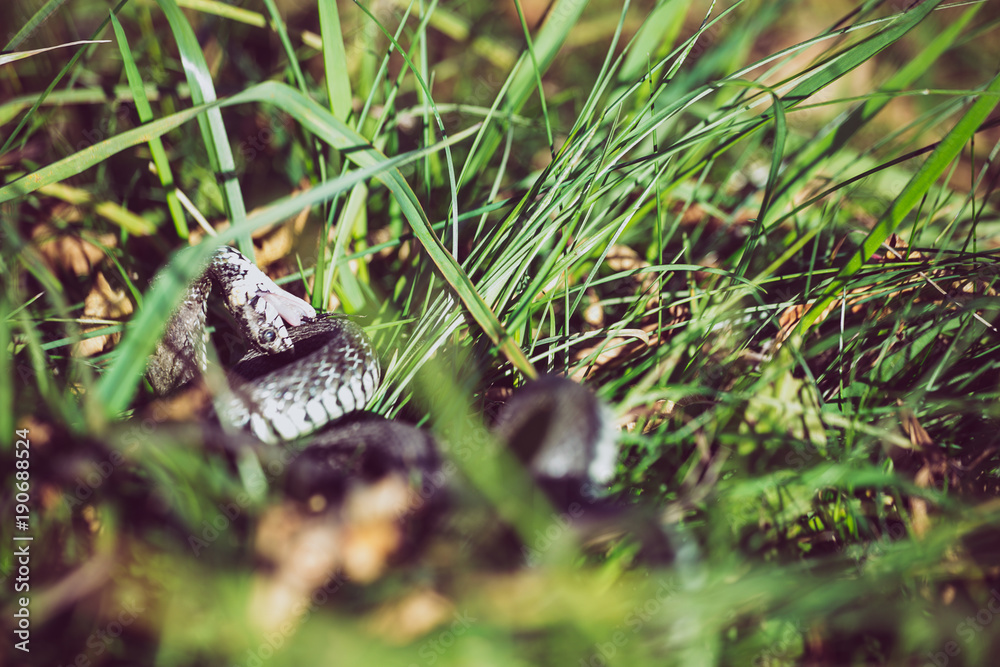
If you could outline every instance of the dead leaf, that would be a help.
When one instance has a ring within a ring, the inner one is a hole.
[[[902,428],[912,444],[915,448],[922,449],[933,445],[933,440],[927,432],[922,426],[917,418],[912,411],[907,408],[901,406],[899,412],[899,416]],[[901,404],[901,400],[896,402]]]
[[[132,314],[134,308],[124,289],[118,290],[114,289],[107,280],[102,271],[97,271],[94,283],[84,302],[84,317],[88,319],[103,320],[122,320]],[[88,357],[102,352],[120,339],[121,333],[117,333],[82,339],[74,344],[72,354],[77,357]],[[83,326],[83,332],[87,333],[100,329],[105,325]]]
[[[251,621],[259,628],[270,631],[289,623],[295,624],[302,616],[314,591],[331,578],[339,566],[342,546],[340,524],[331,513],[309,516],[293,502],[286,502],[265,512],[258,528],[255,541],[258,555],[271,563],[273,569],[258,574],[254,580],[249,610]]]
[[[442,595],[430,589],[419,589],[411,592],[401,599],[390,602],[375,613],[370,623],[370,627],[374,633],[393,643],[400,644],[407,644],[428,633],[451,618],[455,611],[454,604]]]
[[[257,573],[254,580],[250,616],[256,626],[266,630],[297,623],[316,591],[340,572],[344,578],[360,583],[368,583],[380,577],[403,541],[402,523],[413,508],[418,506],[414,501],[416,494],[404,476],[391,474],[371,484],[358,482],[349,488],[342,504],[326,505],[319,514],[298,503],[287,501],[266,511],[261,520],[255,537],[256,553],[271,566]]]
[[[53,270],[58,273],[67,273],[78,276],[89,276],[105,256],[104,251],[97,245],[86,238],[58,230],[46,224],[36,226],[32,233],[32,241]],[[106,247],[115,247],[117,236],[111,234],[104,234],[95,237],[96,242]]]

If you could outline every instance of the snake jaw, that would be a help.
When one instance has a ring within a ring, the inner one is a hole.
[[[348,321],[334,318],[319,318],[312,305],[282,289],[236,249],[226,246],[215,251],[204,272],[188,290],[183,307],[172,318],[148,365],[150,380],[158,393],[165,393],[192,378],[205,365],[208,337],[205,322],[207,301],[213,285],[220,290],[226,306],[246,343],[251,347],[230,373],[228,398],[220,396],[215,408],[222,423],[248,430],[265,443],[275,443],[305,436],[347,413],[363,409],[377,389],[380,374],[376,352],[360,327]],[[262,370],[245,376],[254,365]]]
[[[279,288],[278,291],[258,291],[257,295],[270,306],[285,322],[289,326],[299,326],[305,322],[315,320],[317,316],[315,309],[307,302]]]
[[[284,290],[275,283],[262,271],[234,248],[224,246],[216,252],[211,263],[211,268],[219,282],[224,285],[227,307],[237,321],[244,335],[257,349],[271,354],[292,351],[294,347],[285,325],[297,326],[316,317],[316,312],[310,304]]]
[[[244,315],[238,317],[233,313],[245,334],[259,350],[272,354],[293,350],[294,347],[284,322],[277,310],[265,299],[258,294],[252,298],[240,309]]]
[[[250,304],[262,323],[261,327],[274,325],[276,329],[284,326],[279,321],[282,319],[291,326],[300,326],[303,322],[315,319],[317,315],[315,309],[307,302],[284,290],[275,283],[258,267],[234,248],[224,245],[216,251],[210,263],[210,268],[220,283],[224,285],[227,304],[232,313],[243,312],[246,305]],[[287,341],[287,335],[280,335],[281,339]]]
[[[316,318],[316,312],[307,302],[277,287],[275,292],[259,290],[249,302],[257,316],[258,325],[252,328],[251,332],[259,348],[270,353],[294,350],[294,346],[288,333],[287,327],[297,327]]]

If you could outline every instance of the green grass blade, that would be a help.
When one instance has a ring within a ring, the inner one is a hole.
[[[219,108],[208,108],[204,116],[198,115],[198,122],[211,165],[221,185],[228,215],[233,224],[237,225],[246,218],[245,205],[228,136]],[[195,105],[214,103],[217,99],[211,75],[200,46],[188,21],[174,0],[157,0],[169,24],[183,63],[185,75],[191,89],[192,99]],[[249,237],[239,239],[240,250],[252,258],[253,250]]]
[[[47,0],[18,31],[6,44],[3,49],[5,51],[13,51],[25,39],[37,30],[61,5],[65,4],[67,0]]]
[[[834,156],[892,100],[892,94],[867,99],[851,112],[846,118],[838,119],[836,126],[815,141],[811,142],[795,161],[799,168],[791,170],[779,187],[776,196],[775,206],[780,209],[799,185],[806,182],[830,157]],[[975,4],[967,9],[959,19],[943,27],[942,31],[913,58],[892,75],[880,88],[886,91],[903,91],[937,61],[947,49],[953,46],[961,33],[981,8],[982,4]]]
[[[106,420],[114,420],[134,396],[137,384],[144,371],[146,362],[166,322],[165,314],[173,312],[183,296],[185,288],[201,269],[215,247],[260,228],[288,218],[305,208],[321,203],[354,187],[359,183],[377,177],[383,180],[393,192],[403,192],[393,179],[401,165],[418,159],[428,152],[440,150],[440,146],[436,145],[392,159],[370,157],[358,159],[366,163],[364,167],[316,187],[299,196],[287,198],[254,214],[239,227],[233,226],[207,242],[181,252],[161,273],[161,278],[155,282],[144,300],[143,307],[129,325],[129,333],[117,348],[115,361],[100,380],[96,389]],[[320,138],[332,130],[331,126],[318,124],[311,127]],[[464,132],[455,134],[450,140],[456,143],[472,135],[474,127]],[[288,86],[271,82],[260,86],[281,87],[287,93],[298,93]],[[281,107],[295,116],[295,111],[287,102]],[[408,211],[410,202],[403,201],[402,207]],[[299,102],[316,103],[302,97]],[[316,105],[330,119],[329,113]],[[410,212],[419,216],[423,211]]]
[[[755,248],[767,225],[767,215],[770,210],[785,153],[785,145],[787,137],[787,124],[785,112],[776,93],[772,90],[767,90],[772,94],[774,118],[774,137],[771,149],[771,162],[759,212],[752,231],[735,272],[736,276],[743,278],[750,264],[750,260]]]
[[[62,44],[55,46],[26,51],[16,52],[12,52],[0,54],[0,65],[4,65],[47,52],[73,46],[103,43],[107,43],[111,40],[80,40]]]
[[[940,4],[941,0],[926,0],[899,15],[886,28],[835,54],[817,64],[814,73],[795,86],[783,99],[794,105],[810,97],[847,73],[863,64],[898,40],[912,29]]]
[[[557,0],[549,9],[548,16],[534,42],[533,60],[522,54],[513,72],[504,86],[501,116],[505,118],[518,113],[536,88],[536,75],[540,76],[547,70],[579,19],[587,3],[576,0]],[[464,187],[472,176],[483,171],[496,152],[504,135],[503,128],[495,124],[491,115],[483,125],[481,138],[477,137],[473,150],[462,170],[466,180],[459,180],[458,188]]]
[[[158,135],[149,139],[150,149],[160,182],[164,186],[169,211],[177,232],[180,238],[188,238],[188,232],[183,209],[177,195],[170,166],[162,140]],[[115,33],[138,116],[143,123],[149,122],[153,117],[153,112],[146,95],[142,80],[128,44],[127,37],[117,18],[112,13],[110,17]]]
[[[93,86],[55,91],[44,97],[38,94],[33,94],[15,97],[5,102],[0,105],[0,127],[10,122],[23,110],[32,107],[37,101],[40,107],[50,106],[54,107],[77,104],[82,105],[94,105],[103,104],[108,101],[108,90]],[[113,86],[112,92],[116,101],[129,101],[133,100],[129,87],[124,85]],[[161,99],[162,95],[155,85],[147,84],[144,88],[145,95],[148,100]],[[190,99],[189,86],[181,84],[172,91],[179,99]]]
[[[805,332],[817,321],[825,309],[837,299],[848,279],[856,274],[865,263],[898,227],[912,210],[927,194],[936,181],[960,154],[963,148],[1000,101],[1000,74],[997,74],[914,175],[879,220],[860,247],[833,280],[825,293],[803,317],[797,327],[797,332]]]
[[[218,16],[222,18],[262,28],[267,25],[267,20],[261,13],[230,5],[216,0],[178,0],[178,6],[187,8],[197,11]]]
[[[287,57],[288,61],[288,65],[291,69],[294,82],[301,92],[308,95],[308,88],[298,60],[288,35],[287,28],[275,4],[274,0],[264,0],[264,4],[270,17],[272,26],[277,34]]]
[[[73,69],[86,50],[91,47],[85,46],[80,48],[52,80],[41,95],[39,95],[28,112],[24,114],[21,120],[0,148],[0,154],[6,153],[30,118],[34,116],[35,112],[68,72]],[[109,21],[105,18],[91,36],[90,41],[95,41],[100,36]],[[117,14],[129,0],[119,0],[118,4],[114,7],[111,13]],[[45,16],[39,11],[35,16],[41,16]]]
[[[346,151],[350,160],[363,167],[379,167],[386,159],[351,128],[346,126],[317,104],[294,89],[276,82],[267,82],[253,87],[226,100],[182,111],[139,128],[131,130],[96,144],[0,188],[0,203],[33,192],[43,185],[65,179],[129,147],[148,140],[150,135],[160,135],[196,117],[202,112],[218,111],[217,107],[250,102],[270,102],[279,106],[295,118],[314,134],[335,148]],[[535,377],[536,372],[521,349],[507,335],[496,316],[485,303],[468,276],[444,246],[432,228],[412,189],[398,171],[391,171],[382,177],[385,184],[394,194],[416,237],[484,332],[526,377]],[[244,230],[247,225],[239,224],[234,229]],[[154,307],[163,307],[158,301]]]
[[[541,114],[545,124],[546,136],[551,150],[553,146],[553,141],[551,123],[548,112],[547,105],[541,79],[541,69],[535,53],[535,49],[531,35],[525,19],[520,0],[515,0],[514,3],[520,24],[527,46],[527,51],[531,64],[531,70],[534,76],[534,84],[539,96],[539,100],[541,107]]]
[[[440,132],[442,136],[447,136],[443,121],[434,103],[430,88],[424,78],[420,73],[410,57],[402,47],[394,36],[379,23],[367,8],[361,7],[363,11],[371,17],[395,47],[403,58],[419,85],[432,112]],[[448,168],[449,183],[451,187],[451,210],[454,232],[452,253],[457,255],[457,222],[459,217],[456,180],[453,159],[450,150],[445,147],[445,155]],[[422,34],[428,22],[436,2],[434,2],[424,17],[421,23],[420,33]]]
[[[33,192],[44,186],[64,180],[100,163],[127,148],[147,142],[151,136],[160,136],[196,118],[205,110],[220,103],[191,108],[127,131],[95,144],[0,187],[0,204]]]
[[[669,49],[680,33],[688,7],[685,3],[674,2],[658,3],[658,5],[644,20],[629,47],[617,76],[619,80],[631,83],[648,73],[650,59],[659,59],[656,52]]]
[[[336,118],[346,123],[351,111],[352,96],[347,57],[337,4],[332,2],[319,2],[318,10],[323,46],[323,56],[325,83],[331,110]]]

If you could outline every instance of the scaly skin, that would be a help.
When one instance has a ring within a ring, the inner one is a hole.
[[[248,430],[264,442],[273,443],[299,438],[348,413],[363,409],[379,384],[379,366],[374,350],[361,328],[346,319],[320,318],[310,304],[282,289],[236,249],[225,246],[214,253],[204,272],[189,288],[177,313],[173,316],[146,369],[156,393],[165,394],[188,381],[207,367],[207,336],[205,324],[208,296],[214,284],[252,350],[240,361],[230,379],[230,392],[217,401],[217,412],[224,423]]]
[[[208,273],[221,291],[227,307],[239,326],[245,339],[261,352],[276,353],[293,349],[286,326],[286,322],[291,326],[300,326],[303,322],[314,320],[317,315],[311,305],[279,287],[245,256],[233,247],[223,246],[215,252],[209,264]]]

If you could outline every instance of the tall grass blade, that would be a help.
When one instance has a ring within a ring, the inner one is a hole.
[[[162,140],[158,135],[150,138],[149,145],[159,180],[165,189],[168,208],[179,238],[188,238],[188,232],[183,209],[176,192],[172,172]],[[151,121],[153,117],[153,111],[145,93],[145,89],[137,66],[133,57],[124,31],[118,19],[112,14],[111,19],[132,95],[140,121],[144,123]]]
[[[205,114],[196,116],[212,169],[221,184],[227,214],[234,225],[239,225],[246,217],[245,205],[227,132],[219,108],[206,107]],[[190,24],[174,0],[157,0],[169,24],[178,48],[187,81],[190,87],[194,105],[213,104],[217,99],[211,74]],[[240,249],[249,257],[253,258],[253,247],[248,236],[239,239]]]
[[[824,310],[837,299],[848,279],[858,273],[864,264],[896,230],[906,217],[928,193],[937,180],[959,155],[963,148],[1000,101],[1000,73],[998,73],[930,155],[881,217],[860,247],[852,256],[826,289],[824,294],[802,318],[797,327],[797,332],[804,332],[817,322]]]

